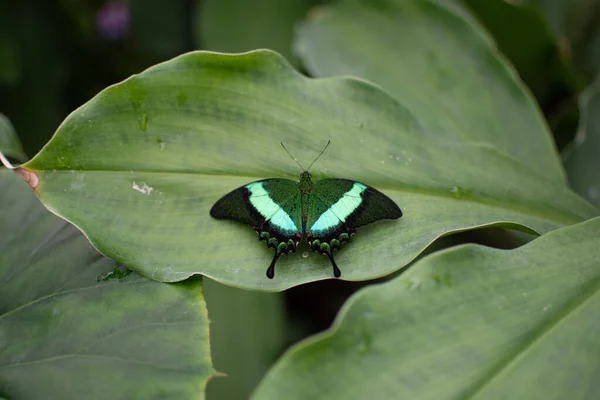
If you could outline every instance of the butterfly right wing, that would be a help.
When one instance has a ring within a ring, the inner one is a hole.
[[[349,241],[351,236],[359,227],[382,219],[396,219],[402,216],[400,208],[388,197],[370,186],[354,181],[343,179],[325,179],[316,181],[313,185],[307,223],[307,237],[312,249],[328,256],[332,264],[335,277],[339,277],[341,273],[333,257],[333,251],[340,248],[342,244]]]
[[[291,251],[295,252],[296,247],[302,236],[301,227],[300,193],[298,187],[298,182],[284,179],[268,179],[249,183],[225,195],[214,204],[210,212],[211,216],[218,219],[230,219],[251,225],[259,235],[259,240],[265,240],[268,247],[274,248],[275,256],[267,271],[267,276],[273,279],[275,263],[280,256]]]

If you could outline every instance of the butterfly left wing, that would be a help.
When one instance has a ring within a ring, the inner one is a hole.
[[[284,179],[267,179],[247,184],[225,195],[214,204],[210,211],[211,216],[218,219],[230,219],[251,225],[259,235],[259,240],[265,240],[268,247],[274,248],[275,255],[267,271],[267,277],[273,279],[275,265],[279,257],[291,251],[295,252],[298,243],[302,236],[301,225],[300,193],[298,189],[298,182]]]
[[[311,193],[311,198],[307,220],[307,239],[313,250],[327,255],[332,263],[335,277],[339,277],[341,273],[333,258],[333,250],[339,249],[342,244],[349,241],[352,234],[361,226],[383,219],[396,219],[402,216],[401,210],[390,198],[373,188],[359,182],[343,179],[325,179],[314,182]]]

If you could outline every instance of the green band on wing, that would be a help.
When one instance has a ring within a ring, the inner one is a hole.
[[[309,230],[313,234],[329,230],[345,222],[347,217],[355,211],[363,201],[361,195],[367,187],[361,183],[355,182],[352,188],[347,192],[335,203],[317,219]]]
[[[298,229],[288,214],[276,203],[272,200],[268,193],[264,188],[262,182],[254,182],[245,186],[250,192],[249,200],[252,205],[264,218],[272,224],[285,231],[296,232],[299,230]]]

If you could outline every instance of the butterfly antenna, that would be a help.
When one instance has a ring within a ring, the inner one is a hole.
[[[310,169],[315,162],[317,161],[327,148],[329,145],[331,141],[329,139],[328,142],[321,152],[319,154],[316,159],[312,162],[306,171],[310,170]]]
[[[296,158],[294,158],[281,141],[280,143],[281,145],[286,152],[290,157],[293,160],[298,164],[303,171],[306,171],[298,161]]]

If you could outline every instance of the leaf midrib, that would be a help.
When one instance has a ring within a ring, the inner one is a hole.
[[[38,364],[73,358],[84,358],[99,359],[107,361],[116,361],[151,367],[160,370],[176,372],[184,372],[194,374],[202,373],[203,371],[199,370],[177,369],[149,363],[144,361],[114,356],[111,356],[99,354],[66,354],[57,356],[26,362],[0,366],[0,369],[5,369],[25,366]]]
[[[499,209],[512,211],[522,215],[534,218],[554,224],[558,226],[569,226],[583,221],[588,217],[583,217],[573,214],[569,216],[565,214],[552,213],[553,218],[537,210],[511,203],[504,202],[482,197],[473,198],[457,198],[446,190],[430,189],[406,186],[401,189],[393,187],[377,184],[375,188],[390,191],[417,194],[482,205]],[[249,182],[253,180],[266,179],[263,175],[233,175],[229,174],[191,171],[178,171],[174,172],[168,171],[134,170],[127,170],[87,169],[83,170],[69,169],[53,169],[52,171],[48,170],[31,170],[35,172],[55,173],[61,171],[72,173],[70,172],[74,171],[88,173],[98,172],[132,174],[147,174],[188,175],[218,177],[224,177],[238,179],[244,179]],[[512,222],[533,230],[533,228],[514,221]],[[290,179],[290,177],[273,176],[270,178],[275,178]],[[37,194],[43,197],[42,191],[38,186]],[[44,184],[40,178],[40,186]]]
[[[133,280],[135,281],[122,282],[120,281],[112,283],[99,284],[67,290],[54,292],[37,298],[5,312],[6,313],[0,314],[0,320],[18,311],[20,311],[38,303],[56,296],[61,296],[63,295],[75,293],[86,290],[93,290],[105,288],[110,286],[119,285],[128,285],[137,283],[139,284],[141,280]]]

